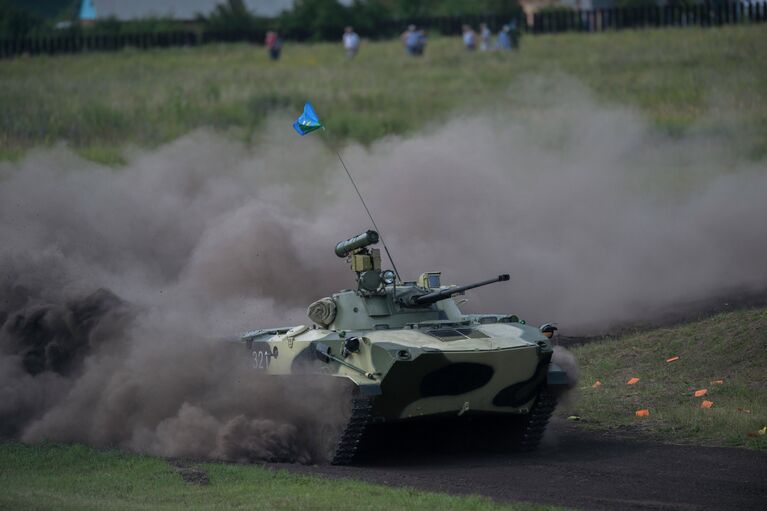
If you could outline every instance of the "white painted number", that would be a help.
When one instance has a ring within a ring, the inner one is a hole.
[[[264,350],[256,350],[252,352],[253,356],[253,367],[256,369],[268,369],[270,365],[272,354],[268,349]]]

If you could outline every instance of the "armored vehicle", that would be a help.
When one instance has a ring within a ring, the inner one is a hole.
[[[382,271],[380,250],[370,247],[380,240],[376,231],[368,231],[336,245],[335,255],[348,260],[356,277],[356,289],[343,290],[313,303],[308,307],[308,316],[314,324],[282,328],[254,330],[242,335],[238,342],[246,345],[256,369],[274,375],[314,374],[322,377],[347,379],[354,387],[349,421],[334,434],[328,443],[327,457],[334,464],[349,464],[358,453],[366,431],[372,424],[415,420],[427,417],[454,420],[480,415],[491,420],[514,417],[517,425],[507,432],[518,449],[529,450],[537,448],[556,403],[557,394],[567,386],[567,374],[551,362],[553,350],[550,339],[556,329],[549,325],[537,328],[510,314],[463,314],[454,298],[468,290],[493,283],[509,281],[509,274],[464,286],[444,286],[439,272],[425,272],[414,282],[401,281],[393,270]]]

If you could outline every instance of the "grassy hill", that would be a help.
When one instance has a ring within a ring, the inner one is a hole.
[[[706,29],[621,31],[613,33],[525,36],[520,53],[466,53],[458,38],[432,38],[423,59],[406,58],[398,41],[365,43],[354,61],[346,59],[340,44],[287,45],[281,61],[269,62],[263,48],[243,44],[46,57],[25,57],[0,61],[0,159],[16,158],[32,147],[66,141],[88,157],[105,162],[118,162],[127,143],[150,148],[202,126],[211,126],[249,140],[270,113],[281,112],[287,119],[297,114],[306,99],[312,100],[329,128],[328,135],[337,142],[350,139],[367,143],[386,135],[407,133],[446,118],[458,111],[501,106],[520,115],[533,115],[540,106],[522,100],[514,92],[530,83],[529,77],[571,75],[592,89],[601,100],[638,107],[663,130],[676,134],[692,128],[728,135],[748,153],[767,154],[767,65],[767,33],[762,26],[732,26]]]
[[[767,423],[767,309],[754,309],[715,315],[707,319],[671,328],[664,328],[591,343],[573,350],[581,368],[580,384],[571,413],[581,417],[585,426],[609,430],[631,436],[643,436],[662,441],[715,445],[742,446],[767,450],[767,435],[754,434]],[[635,411],[648,408],[650,416],[636,417]],[[711,409],[700,408],[704,399],[714,403]],[[694,392],[704,389],[708,392],[705,396],[695,397]],[[626,384],[632,378],[640,378],[634,386]],[[672,357],[680,357],[675,362],[665,362]],[[591,387],[599,379],[601,386]]]

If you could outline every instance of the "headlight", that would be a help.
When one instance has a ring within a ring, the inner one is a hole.
[[[394,283],[396,278],[396,274],[391,270],[387,270],[382,273],[382,279],[385,285],[390,285]]]

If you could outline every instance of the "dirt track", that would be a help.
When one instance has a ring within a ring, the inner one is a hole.
[[[352,478],[375,483],[460,494],[481,494],[500,501],[529,501],[585,509],[623,510],[628,509],[767,509],[767,453],[739,449],[668,445],[607,437],[596,433],[583,431],[568,423],[553,422],[545,445],[536,453],[509,455],[490,453],[465,452],[449,455],[390,451],[352,467],[281,465],[271,465],[292,471],[336,478]]]

